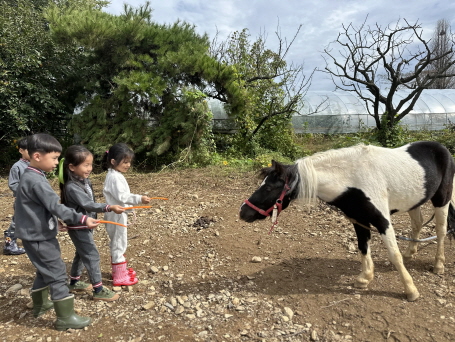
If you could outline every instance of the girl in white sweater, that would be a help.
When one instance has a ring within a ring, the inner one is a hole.
[[[108,171],[104,184],[103,191],[106,202],[112,205],[119,205],[123,207],[136,205],[141,203],[146,204],[150,202],[150,197],[130,193],[130,189],[126,180],[123,174],[129,170],[132,160],[134,156],[134,152],[124,143],[117,143],[110,148],[105,155],[105,159]],[[106,224],[106,229],[110,239],[110,245],[113,282],[113,286],[133,285],[138,282],[135,271],[131,268],[127,268],[127,261],[124,255],[127,248],[127,228],[118,225]],[[126,212],[119,214],[112,212],[108,212],[104,215],[106,220],[116,222],[127,226],[127,216]]]

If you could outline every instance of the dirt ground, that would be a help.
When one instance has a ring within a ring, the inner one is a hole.
[[[136,210],[136,218],[130,216],[128,257],[129,263],[138,273],[139,283],[131,287],[116,288],[121,294],[120,300],[111,303],[94,302],[89,293],[75,295],[78,314],[92,317],[93,323],[85,329],[60,332],[53,329],[55,315],[52,310],[36,320],[31,314],[29,290],[34,279],[34,270],[26,255],[16,256],[0,256],[0,341],[281,341],[455,341],[455,266],[455,248],[446,238],[446,271],[444,275],[435,275],[430,271],[436,248],[435,242],[423,243],[417,257],[406,264],[422,297],[415,302],[407,302],[398,274],[388,260],[386,251],[378,236],[374,233],[372,250],[376,277],[367,290],[354,289],[353,282],[361,268],[353,227],[341,214],[322,204],[308,213],[294,204],[280,215],[278,227],[269,235],[270,220],[248,224],[238,219],[238,207],[260,184],[254,173],[233,173],[221,168],[211,168],[146,174],[126,174],[132,193],[169,197],[169,201],[153,200],[153,208]],[[95,233],[100,254],[104,285],[111,288],[108,237],[101,225]],[[7,180],[4,176],[0,181],[0,219],[2,231],[7,229],[11,218],[13,198],[7,186]],[[59,233],[62,255],[69,269],[74,250],[67,233]],[[407,215],[393,217],[397,234],[407,236],[409,224]],[[102,187],[105,174],[91,176],[98,202],[103,202]],[[435,235],[431,222],[422,237]],[[403,252],[407,243],[400,240],[399,245]],[[431,213],[427,207],[425,216],[430,217]]]

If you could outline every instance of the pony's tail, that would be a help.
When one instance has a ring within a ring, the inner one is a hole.
[[[452,194],[451,200],[449,205],[449,209],[447,221],[447,231],[451,238],[455,236],[455,178],[454,176]]]

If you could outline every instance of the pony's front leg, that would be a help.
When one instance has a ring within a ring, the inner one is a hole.
[[[358,288],[367,288],[369,283],[373,280],[374,276],[374,265],[372,260],[371,255],[369,244],[371,237],[371,232],[367,229],[360,226],[356,224],[354,224],[355,229],[358,241],[358,247],[361,253],[361,272],[358,276],[355,282],[354,286]]]
[[[411,238],[415,240],[419,239],[420,232],[422,228],[423,218],[421,212],[421,208],[420,206],[408,212],[411,220],[411,226],[412,230],[411,234]],[[403,259],[407,260],[411,259],[413,255],[417,253],[418,242],[410,241],[408,246],[406,250],[403,255]]]
[[[400,252],[397,244],[394,230],[391,224],[381,236],[387,248],[390,261],[396,268],[399,274],[404,286],[408,301],[415,301],[420,295],[417,289],[414,284],[411,276],[407,270],[404,265],[402,256]]]
[[[435,261],[434,265],[433,272],[437,274],[444,274],[444,264],[445,260],[444,249],[444,240],[447,233],[447,220],[449,207],[449,203],[447,206],[435,208],[436,233],[437,237],[437,249],[435,257]]]

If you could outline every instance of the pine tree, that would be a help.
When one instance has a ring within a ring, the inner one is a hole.
[[[71,125],[72,130],[80,137],[82,143],[87,144],[96,152],[102,152],[110,145],[119,141],[127,143],[140,155],[157,158],[160,154],[167,162],[188,154],[188,148],[193,150],[212,145],[201,141],[210,141],[210,120],[207,121],[207,106],[200,90],[209,87],[218,87],[231,97],[235,98],[235,84],[231,81],[233,69],[218,62],[208,54],[209,43],[207,36],[199,36],[192,25],[179,21],[171,25],[155,24],[151,19],[151,9],[147,3],[136,9],[126,6],[124,14],[117,16],[87,8],[71,8],[63,10],[57,7],[50,9],[47,15],[54,38],[59,43],[78,44],[86,56],[84,72],[80,73],[78,82],[84,83],[84,87],[78,94],[80,113],[74,116]]]

